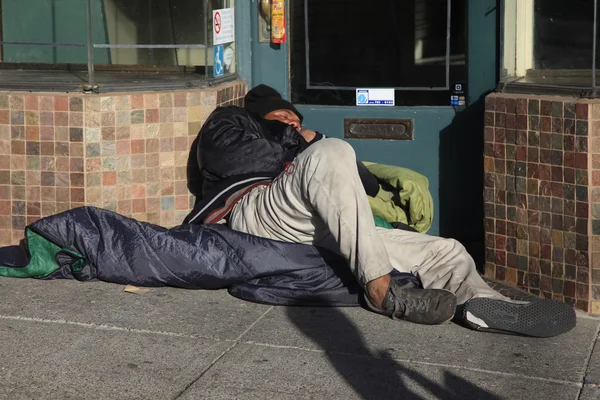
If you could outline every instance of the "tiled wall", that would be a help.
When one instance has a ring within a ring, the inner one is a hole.
[[[209,89],[185,91],[125,94],[81,95],[57,95],[41,93],[0,92],[0,245],[16,243],[23,237],[23,228],[39,218],[83,205],[92,205],[112,210],[137,219],[169,227],[180,223],[189,211],[193,200],[186,187],[186,169],[189,147],[209,114],[219,105],[240,104],[246,89],[243,83],[236,81]]]
[[[599,312],[600,291],[590,287],[592,278],[599,283],[598,275],[590,272],[590,267],[600,267],[600,262],[592,263],[591,249],[600,252],[600,238],[590,234],[597,221],[590,221],[591,214],[600,220],[600,209],[590,209],[590,190],[593,185],[600,185],[600,158],[595,162],[600,146],[595,136],[600,136],[599,127],[593,119],[600,116],[595,112],[600,106],[584,100],[568,98],[492,94],[486,98],[485,127],[485,185],[486,275],[518,286],[534,294],[567,302],[585,311]],[[600,201],[600,193],[592,191],[592,201]]]

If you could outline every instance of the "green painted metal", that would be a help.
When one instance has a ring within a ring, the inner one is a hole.
[[[235,6],[236,49],[236,71],[240,78],[245,81],[248,86],[252,86],[252,42],[250,39],[252,35],[252,20],[251,11],[249,7],[241,5]]]
[[[3,0],[2,5],[2,37],[4,41],[29,42],[47,42],[86,44],[87,31],[86,22],[86,2],[79,0],[59,0],[51,2],[36,2],[34,11],[31,2],[19,0]],[[39,63],[64,63],[87,64],[87,47],[58,47],[22,45],[3,45],[3,61],[8,62]],[[104,20],[103,1],[92,1],[92,14],[94,18],[92,26],[94,43],[106,43],[106,25]],[[105,64],[109,63],[110,52],[106,49],[94,49],[94,59],[96,63]]]
[[[289,90],[288,73],[289,69],[288,60],[288,44],[276,45],[258,42],[258,1],[252,1],[250,4],[250,15],[252,35],[252,85],[266,84],[278,90],[285,98],[289,98]]]

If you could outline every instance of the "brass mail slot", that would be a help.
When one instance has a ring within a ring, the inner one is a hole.
[[[372,139],[395,140],[413,140],[414,121],[411,119],[359,119],[346,118],[344,121],[344,138],[359,139]]]

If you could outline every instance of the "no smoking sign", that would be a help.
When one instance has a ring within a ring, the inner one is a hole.
[[[216,11],[218,12],[215,12],[214,21],[214,30],[216,35],[220,34],[221,30],[222,22],[222,20],[220,12]]]
[[[213,10],[213,46],[230,43],[235,42],[234,10],[232,8]]]

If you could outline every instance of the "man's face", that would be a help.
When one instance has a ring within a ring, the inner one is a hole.
[[[279,110],[275,110],[270,112],[264,116],[264,120],[276,120],[295,127],[298,132],[300,132],[302,128],[301,127],[301,123],[299,118],[293,111],[285,109],[281,109]]]

